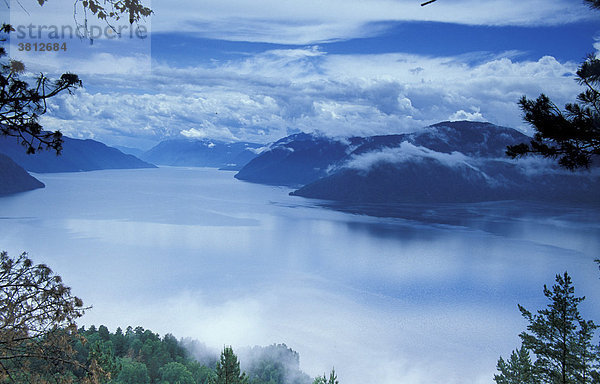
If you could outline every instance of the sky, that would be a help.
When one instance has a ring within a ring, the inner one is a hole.
[[[588,55],[600,50],[600,12],[591,10],[578,0],[490,0],[439,0],[422,8],[418,0],[275,1],[271,0],[192,1],[185,0],[145,2],[155,13],[136,25],[113,23],[123,33],[117,38],[103,23],[88,17],[88,29],[94,36],[93,40],[57,34],[85,21],[83,13],[69,1],[50,0],[41,8],[34,0],[8,1],[0,5],[18,30],[10,38],[10,56],[24,62],[31,76],[43,72],[55,77],[67,71],[79,74],[85,86],[72,93],[54,97],[41,121],[46,129],[59,130],[71,137],[98,139],[108,144],[148,149],[162,140],[187,137],[229,141],[271,142],[293,133],[318,131],[333,137],[411,132],[447,119],[487,121],[531,133],[531,128],[524,123],[517,102],[522,95],[533,99],[544,92],[559,106],[572,101],[581,89],[573,77],[578,65]],[[42,53],[33,44],[54,43],[60,49]],[[31,43],[29,51],[19,48],[19,44]]]

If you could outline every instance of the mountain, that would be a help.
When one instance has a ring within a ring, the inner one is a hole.
[[[40,151],[33,155],[26,154],[25,147],[21,146],[15,137],[0,137],[0,152],[8,156],[22,167],[29,171],[41,173],[86,171],[106,169],[122,169],[155,168],[155,166],[143,161],[132,155],[127,155],[116,149],[94,140],[83,140],[63,137],[63,150],[58,157],[54,151]]]
[[[457,121],[453,122],[442,122],[431,126],[423,130],[408,135],[409,142],[417,146],[425,147],[437,152],[445,153],[458,152],[471,157],[501,158],[505,157],[506,146],[529,141],[531,138],[512,128],[504,127],[484,122]]]
[[[400,146],[404,141],[419,147],[423,147],[439,153],[447,153],[458,152],[468,156],[492,158],[505,156],[506,146],[529,141],[530,138],[514,129],[483,122],[456,121],[454,122],[443,122],[432,125],[415,133],[367,137],[361,145],[352,151],[353,156],[376,151],[386,148],[394,148]]]
[[[531,170],[514,163],[500,160],[466,161],[461,164],[448,164],[432,158],[406,160],[395,163],[383,161],[373,165],[369,170],[346,168],[307,185],[291,193],[292,195],[353,203],[443,203],[512,200],[594,202],[599,202],[600,175],[578,174],[560,170]]]
[[[512,161],[504,155],[507,146],[529,141],[529,137],[514,129],[478,122],[458,121],[435,124],[413,133],[344,139],[334,139],[316,135],[300,134],[289,136],[275,143],[248,164],[236,175],[238,179],[261,183],[292,186],[303,185],[292,195],[323,199],[359,203],[444,202],[466,202],[513,199],[540,200],[600,201],[597,195],[600,185],[599,171],[573,173],[550,166],[550,162],[537,158]]]
[[[364,137],[355,137],[347,139],[335,139],[313,134],[302,133],[289,136],[274,143],[266,150],[240,170],[236,177],[241,180],[267,184],[293,186],[300,186],[330,175],[337,168],[356,156],[389,148],[398,148],[404,141],[442,153],[458,152],[471,156],[503,157],[506,146],[528,141],[528,137],[511,128],[499,127],[489,123],[476,123],[463,121],[441,123],[434,125],[415,133]]]
[[[307,185],[292,193],[292,195],[338,201],[368,203],[428,202],[446,202],[455,201],[458,195],[459,200],[469,201],[476,200],[487,190],[484,176],[466,166],[447,167],[433,159],[427,159],[423,161],[406,161],[396,164],[384,162],[376,164],[367,171],[355,169],[344,169]]]
[[[328,175],[328,168],[346,158],[351,148],[362,142],[363,138],[353,138],[345,140],[337,140],[313,134],[299,133],[284,138],[270,145],[268,149],[263,152],[247,164],[234,176],[238,179],[251,182],[274,185],[301,186]]]
[[[129,147],[125,146],[113,145],[112,147],[117,149],[125,154],[129,154],[139,158],[143,155],[146,151],[142,149]]]
[[[535,158],[518,161],[509,160],[504,154],[506,146],[529,141],[528,137],[513,129],[498,126],[488,123],[466,122],[445,122],[431,126],[424,130],[407,135],[379,136],[367,138],[365,143],[352,152],[341,166],[332,169],[329,175],[305,186],[291,194],[299,196],[355,203],[453,202],[470,202],[500,200],[530,200],[592,202],[599,202],[600,176],[598,171],[574,173],[560,169],[543,159]]]
[[[232,170],[237,170],[243,167],[247,163],[257,156],[257,153],[263,145],[254,143],[241,142],[229,143],[206,139],[198,140],[182,139],[164,141],[160,143],[140,156],[140,158],[153,163],[163,165],[180,166],[215,167]]]
[[[27,173],[23,168],[18,165],[11,159],[7,156],[0,154],[0,196],[22,192],[44,187],[44,184]]]

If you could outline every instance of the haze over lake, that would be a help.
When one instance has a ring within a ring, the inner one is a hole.
[[[378,218],[324,209],[323,202],[289,196],[290,189],[246,183],[233,179],[233,173],[201,168],[163,168],[36,175],[47,188],[0,199],[0,245],[13,256],[26,250],[34,261],[48,263],[87,305],[93,305],[80,324],[105,324],[111,329],[139,325],[159,333],[198,339],[217,351],[225,344],[238,347],[284,343],[300,353],[301,368],[313,377],[335,367],[342,384],[382,383],[491,383],[499,355],[506,357],[519,345],[518,335],[526,326],[517,309],[518,303],[533,311],[546,306],[542,285],[553,283],[555,274],[569,270],[579,296],[588,296],[581,309],[586,318],[600,321],[600,273],[593,261],[600,256],[600,208],[515,202],[397,207],[403,218]]]

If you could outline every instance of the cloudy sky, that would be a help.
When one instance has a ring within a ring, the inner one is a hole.
[[[381,134],[411,131],[445,120],[482,120],[527,131],[516,102],[521,96],[536,97],[543,91],[560,105],[572,100],[579,90],[573,74],[585,56],[600,49],[600,12],[589,10],[580,0],[441,0],[421,8],[419,0],[304,0],[234,0],[228,1],[156,0],[147,3],[155,12],[132,31],[126,23],[117,39],[101,22],[89,19],[88,29],[95,34],[93,41],[69,36],[67,29],[84,20],[83,14],[69,1],[52,0],[40,8],[35,0],[10,1],[10,9],[0,4],[18,30],[11,37],[11,55],[25,62],[31,73],[43,72],[57,76],[68,70],[80,75],[85,86],[71,95],[66,94],[54,99],[42,121],[46,129],[59,129],[69,136],[98,139],[109,144],[148,148],[164,139],[179,137],[203,137],[233,141],[241,140],[265,143],[299,131],[318,131],[337,136]],[[33,43],[60,43],[58,52],[35,51]],[[31,43],[31,50],[19,50],[19,43]]]

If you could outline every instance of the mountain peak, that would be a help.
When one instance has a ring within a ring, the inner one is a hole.
[[[413,133],[364,137],[342,140],[302,133],[289,136],[271,145],[270,150],[262,153],[241,169],[235,178],[259,183],[291,186],[304,185],[295,195],[335,200],[370,203],[389,203],[415,201],[447,202],[454,201],[479,201],[505,199],[532,198],[541,184],[545,192],[538,197],[545,199],[594,199],[579,190],[589,183],[594,189],[600,180],[570,175],[564,176],[549,170],[540,170],[535,176],[522,165],[508,159],[505,154],[507,146],[529,141],[529,137],[514,129],[495,125],[488,122],[448,121],[435,124]]]
[[[142,159],[156,164],[174,166],[187,166],[210,167],[224,168],[230,170],[238,170],[257,155],[257,151],[263,146],[261,144],[244,142],[236,142],[228,143],[223,141],[206,138],[178,138],[163,141],[141,155]]]
[[[429,127],[443,127],[441,126],[448,127],[456,128],[469,127],[481,126],[494,127],[500,127],[490,122],[485,122],[465,120],[458,120],[456,121],[445,121],[434,124]]]

